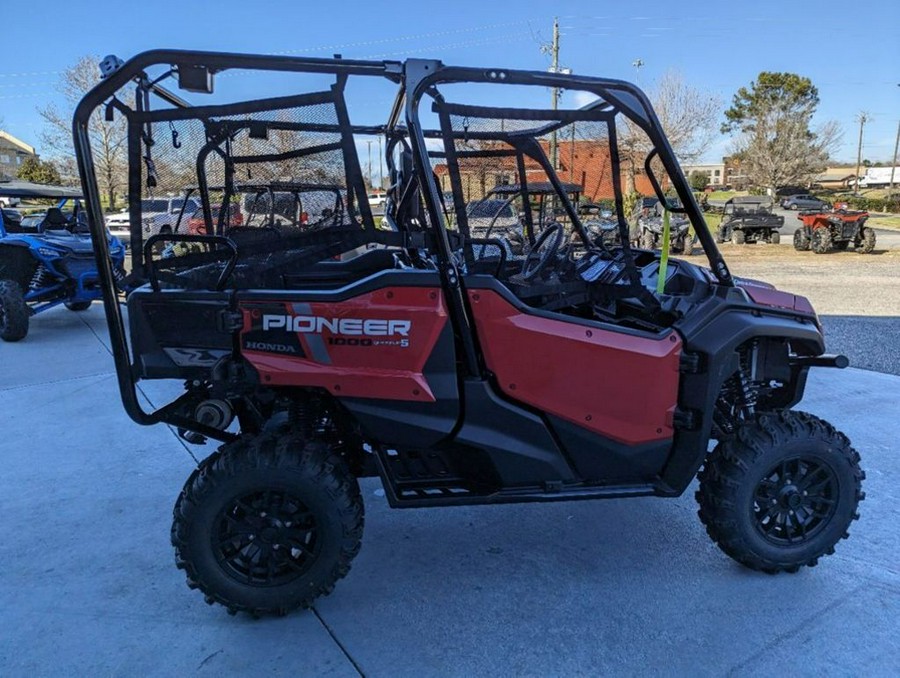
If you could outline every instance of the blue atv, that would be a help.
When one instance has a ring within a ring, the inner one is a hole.
[[[102,297],[91,237],[80,203],[75,201],[73,211],[68,215],[62,211],[68,199],[64,199],[55,207],[49,208],[41,221],[30,227],[3,217],[0,211],[0,339],[11,342],[21,340],[27,335],[30,317],[63,303],[70,311],[85,311],[93,301]],[[124,265],[125,250],[120,241],[107,232],[114,273],[118,279],[124,277]]]

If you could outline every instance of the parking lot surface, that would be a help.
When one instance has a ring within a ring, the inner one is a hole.
[[[900,377],[859,370],[813,372],[802,408],[828,418],[848,434],[862,454],[868,495],[850,539],[839,544],[837,554],[795,575],[767,576],[738,567],[710,542],[697,519],[692,487],[679,499],[636,499],[553,504],[390,511],[376,481],[362,483],[367,515],[363,548],[348,577],[313,609],[277,619],[232,618],[185,587],[168,542],[172,503],[196,461],[168,427],[141,428],[127,419],[120,404],[100,305],[81,315],[58,309],[35,319],[25,342],[0,345],[0,451],[5,467],[0,482],[4,535],[0,547],[0,673],[5,676],[112,675],[302,675],[306,676],[539,675],[900,675],[900,642],[896,633],[900,594],[896,440],[900,437],[897,405]],[[166,385],[154,384],[145,391],[153,401],[161,398]],[[210,449],[190,448],[194,455],[207,455]]]

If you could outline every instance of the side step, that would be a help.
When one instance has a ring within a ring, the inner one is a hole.
[[[445,455],[438,451],[402,451],[382,449],[374,453],[390,506],[394,508],[415,508],[437,506],[454,506],[536,502],[545,502],[664,495],[654,484],[591,485],[583,483],[548,482],[543,485],[500,489],[483,485],[479,486],[455,472]]]

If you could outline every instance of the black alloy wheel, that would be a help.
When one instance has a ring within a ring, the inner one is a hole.
[[[833,515],[838,498],[838,481],[833,469],[821,460],[811,457],[799,457],[782,461],[767,472],[758,484],[754,493],[754,502],[751,510],[757,529],[766,540],[777,545],[791,545],[813,537],[826,525]]]
[[[220,513],[212,532],[213,544],[216,560],[227,573],[241,583],[257,586],[275,586],[289,583],[305,573],[317,557],[321,548],[315,516],[301,499],[286,491],[266,489],[234,498]]]
[[[208,604],[220,603],[231,613],[246,612],[254,616],[266,614],[285,614],[293,609],[310,607],[316,598],[330,593],[338,580],[346,575],[360,547],[364,520],[364,509],[357,482],[343,458],[322,442],[306,440],[302,435],[281,431],[277,434],[243,435],[206,458],[190,476],[174,507],[172,533],[177,566],[185,571],[188,587],[201,590]]]

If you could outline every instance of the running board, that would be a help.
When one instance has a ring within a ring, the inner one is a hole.
[[[563,501],[650,496],[673,496],[665,487],[654,483],[637,483],[613,485],[602,485],[586,483],[564,483],[560,481],[549,481],[539,485],[499,489],[478,485],[454,472],[437,451],[403,451],[376,449],[374,456],[389,504],[394,508],[410,508]]]

